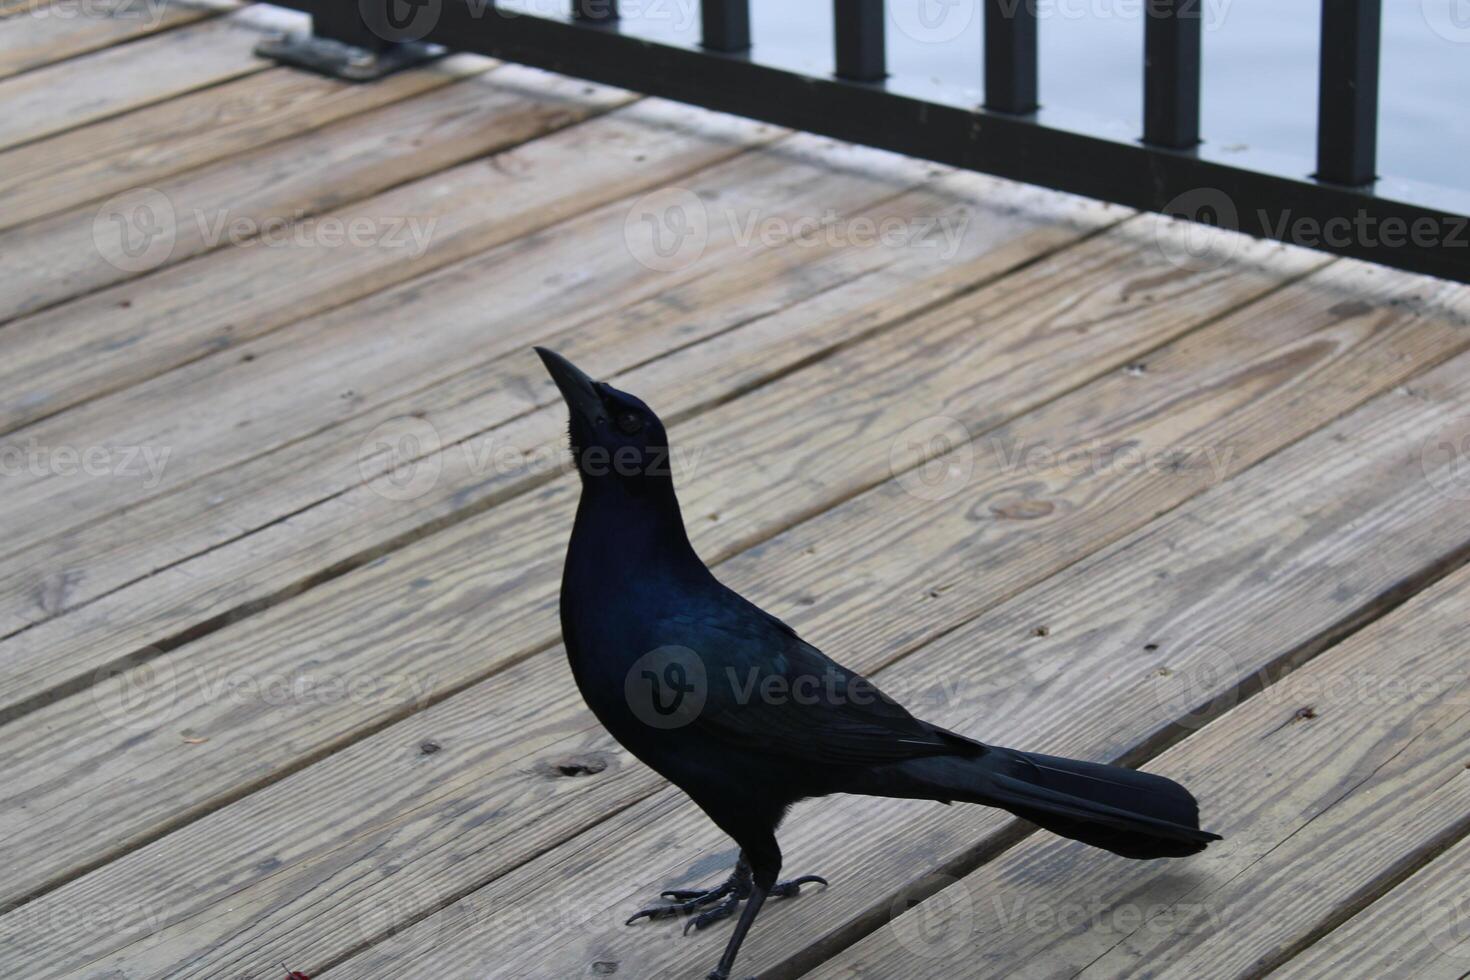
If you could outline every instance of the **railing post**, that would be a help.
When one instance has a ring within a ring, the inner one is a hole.
[[[984,46],[985,54],[985,107],[990,110],[1014,113],[1033,113],[1038,107],[1037,67],[1038,63],[1037,46],[1038,42],[1035,0],[985,0]]]
[[[714,51],[731,52],[747,50],[751,45],[750,24],[748,0],[701,0],[702,46]]]
[[[1201,0],[1146,0],[1145,9],[1144,141],[1152,145],[1180,149],[1192,148],[1199,143],[1201,55]]]
[[[1322,18],[1317,154],[1317,179],[1352,186],[1370,183],[1376,178],[1376,144],[1381,21],[1381,0],[1324,0]]]
[[[312,15],[312,34],[318,37],[334,40],[363,49],[378,52],[386,51],[392,42],[370,28],[366,22],[362,4],[354,2],[345,4],[321,4]]]
[[[857,81],[879,81],[886,77],[886,66],[884,20],[884,0],[834,0],[834,15],[836,58],[836,75],[841,78]]]
[[[311,31],[263,40],[255,48],[257,55],[341,79],[357,82],[371,81],[442,56],[444,51],[420,40],[435,24],[438,10],[433,0],[299,0],[288,4],[311,14]]]

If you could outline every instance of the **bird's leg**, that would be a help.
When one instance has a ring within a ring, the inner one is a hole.
[[[734,962],[745,937],[759,912],[767,896],[769,890],[753,883],[751,893],[716,969],[707,975],[707,980],[728,980]]]

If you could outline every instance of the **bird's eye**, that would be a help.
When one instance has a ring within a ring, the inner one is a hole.
[[[642,429],[644,424],[642,418],[634,412],[623,412],[616,417],[616,424],[620,431],[628,435],[636,434]]]

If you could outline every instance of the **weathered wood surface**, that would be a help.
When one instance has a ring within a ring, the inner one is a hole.
[[[356,85],[282,67],[265,70],[0,152],[0,192],[7,204],[0,216],[0,229],[6,229],[89,202],[98,202],[128,188],[149,185],[189,169],[288,138],[359,112],[425,92],[486,68],[487,61],[475,56],[459,55],[392,76],[372,85]]]
[[[1439,562],[1464,560],[1470,540],[1470,512],[1426,482],[1417,452],[1404,452],[1404,433],[1455,424],[1470,389],[1466,355],[1413,383],[1413,394],[1394,391],[1212,490],[1170,515],[965,625],[878,675],[879,682],[936,722],[991,740],[1099,760],[1129,758],[1194,719],[1201,704],[1229,708],[1254,675],[1305,658],[1376,610],[1409,580]],[[670,790],[633,805],[324,974],[331,979],[399,976],[408,965],[452,976],[531,977],[585,974],[594,963],[616,964],[618,972],[641,977],[693,976],[716,955],[723,936],[682,939],[673,924],[623,928],[622,919],[663,888],[717,879],[735,851],[697,809]],[[935,872],[963,870],[1014,839],[1021,828],[996,810],[844,797],[801,806],[781,836],[789,873],[843,871],[843,883],[786,905],[762,922],[761,941],[747,950],[742,969],[757,973],[812,965],[862,929],[876,927],[916,887],[935,886]],[[1188,875],[1177,862],[1164,870]]]
[[[270,596],[397,540],[547,480],[562,451],[556,394],[519,344],[477,370],[461,372],[341,427],[316,434],[108,521],[19,554],[5,562],[4,608],[18,620],[61,614],[0,644],[9,675],[8,707],[48,689],[79,669],[89,673],[113,659]],[[735,264],[722,261],[717,247],[701,274],[597,318],[596,299],[553,307],[544,339],[613,373],[659,356],[677,338],[670,371],[644,370],[630,382],[658,385],[660,407],[674,418],[761,384],[837,345],[882,328],[1111,220],[1110,210],[1063,199],[1051,207],[1009,185],[1006,210],[985,205],[985,195],[1002,188],[982,178],[958,175],[871,208],[870,214],[918,219],[973,208],[975,217],[952,259],[928,249],[814,249],[789,245]],[[428,436],[444,448],[425,463],[438,477],[415,494],[383,494],[377,485],[363,486],[362,447],[380,423],[417,414],[433,426]],[[585,226],[519,257],[523,263],[559,270],[577,258],[567,248],[606,237]],[[458,316],[440,304],[447,292],[418,291],[407,313],[413,320]],[[508,265],[493,254],[485,265],[461,270],[454,290],[470,304],[489,270]],[[615,209],[588,219],[619,235],[623,216]],[[534,321],[511,309],[507,329],[526,330]],[[817,193],[836,204],[842,189],[828,179]],[[885,190],[864,182],[853,187],[854,201]],[[502,466],[494,454],[503,448],[521,455]],[[710,174],[716,190],[732,175]],[[599,329],[587,330],[582,318],[591,313]],[[220,539],[222,525],[239,540]]]
[[[838,279],[839,286],[818,297],[819,306],[796,307],[740,330],[760,334],[740,342],[739,330],[714,339],[719,351],[707,354],[702,361],[693,361],[694,347],[680,353],[687,369],[679,387],[672,384],[677,371],[669,371],[669,394],[696,406],[701,398],[718,398],[722,390],[732,392],[759,378],[761,373],[810,356],[819,336],[795,334],[792,327],[815,317],[845,320],[840,331],[834,329],[821,338],[834,343],[842,337],[852,338],[884,319],[880,314],[898,315],[904,303],[922,304],[923,299],[946,295],[984,274],[994,275],[1049,243],[1058,243],[1100,220],[1106,220],[1106,210],[1072,202],[1056,207],[1054,216],[1023,211],[1010,218],[1002,210],[979,209],[974,244],[967,247],[985,255],[958,268],[944,268],[944,260],[923,250],[900,249],[884,263],[866,249],[853,249],[841,256],[865,269],[873,262],[879,271],[858,280]],[[975,189],[996,190],[987,179],[959,174],[957,187],[918,190],[883,210],[889,214],[933,214],[934,210],[973,200]],[[651,302],[619,319],[627,322],[608,338],[585,334],[580,341],[588,351],[604,341],[622,339],[627,346],[609,342],[607,354],[637,359],[640,348],[658,341],[657,336],[640,338],[632,328],[659,313]],[[753,289],[762,276],[769,278],[776,266],[755,261],[753,271],[721,285],[716,295],[737,296],[741,285]],[[1024,204],[1036,194],[1007,186],[1007,208]],[[810,248],[787,251],[788,263],[811,253]],[[726,316],[721,304],[704,307],[716,319]],[[787,273],[790,280],[815,279],[807,263],[800,277]],[[691,301],[702,298],[701,292],[690,290],[674,294]],[[706,370],[710,385],[697,384],[700,369]],[[850,291],[841,305],[834,301],[836,293]],[[736,304],[735,312],[751,314],[749,306]],[[932,279],[914,280],[921,272],[932,273]],[[907,288],[902,294],[891,295],[899,284]]]
[[[1397,980],[1462,980],[1470,971],[1470,909],[1467,905],[1466,881],[1470,881],[1470,838],[1465,838],[1335,930],[1326,934],[1271,974],[1284,980],[1355,975]]]
[[[303,248],[295,246],[229,249],[95,294],[8,325],[19,354],[15,368],[4,375],[17,383],[13,397],[0,399],[0,417],[8,427],[32,423],[74,405],[222,351],[241,357],[257,352],[236,350],[248,340],[293,323],[296,337],[319,315],[407,281],[389,305],[383,298],[355,307],[357,314],[406,315],[426,299],[410,280],[418,276],[424,288],[467,277],[479,267],[464,261],[499,245],[501,263],[523,255],[531,263],[571,231],[543,232],[583,212],[729,158],[780,135],[772,128],[657,102],[643,102],[480,161],[474,161],[325,215],[321,220],[381,222],[384,214],[415,218],[420,229],[431,229],[424,251],[399,247]],[[496,74],[522,78],[534,70],[508,67]],[[190,368],[194,373],[220,369],[216,360]],[[90,355],[79,369],[74,355],[78,346]],[[502,278],[513,278],[515,270],[490,266]],[[68,337],[69,349],[59,349],[58,337]],[[31,426],[25,438],[45,430]],[[339,321],[355,308],[337,311]]]
[[[0,8],[0,16],[8,16],[8,22],[0,26],[0,77],[5,77],[44,65],[190,23],[236,9],[241,5],[233,0],[168,0],[86,0],[85,4],[78,3],[48,4],[10,16],[9,8]]]
[[[1263,363],[1271,364],[1278,361],[1291,366],[1291,370],[1303,372],[1301,379],[1292,376],[1290,380],[1301,380],[1316,377],[1325,388],[1316,398],[1334,398],[1329,380],[1334,373],[1326,368],[1330,364],[1345,368],[1344,375],[1351,378],[1360,372],[1366,375],[1372,373],[1371,364],[1377,360],[1400,361],[1404,349],[1414,345],[1402,343],[1405,338],[1397,338],[1397,344],[1393,340],[1393,331],[1386,331],[1386,336],[1379,336],[1370,325],[1375,318],[1361,315],[1355,327],[1344,329],[1340,325],[1336,331],[1327,328],[1322,336],[1315,338],[1315,346],[1332,346],[1327,342],[1330,336],[1335,344],[1345,343],[1347,337],[1356,335],[1360,337],[1365,360],[1357,370],[1348,367],[1352,362],[1351,356],[1339,361],[1330,358],[1320,363],[1314,358],[1302,358],[1299,353],[1277,352],[1263,356]],[[552,833],[565,827],[565,821],[579,819],[584,821],[593,820],[607,812],[608,803],[600,799],[591,802],[572,813],[558,813],[544,812],[538,807],[533,807],[528,803],[521,809],[527,811],[514,818],[509,817],[508,811],[503,811],[504,801],[497,798],[496,809],[502,812],[502,817],[495,821],[483,831],[473,831],[474,824],[467,826],[455,823],[455,834],[473,833],[476,839],[482,834],[493,834],[497,842],[492,852],[499,861],[510,861],[518,853],[534,853],[534,848],[546,845],[542,833]],[[987,586],[994,595],[999,588],[999,596],[1010,594],[1004,590],[1014,585],[1013,577],[1020,577],[1023,585],[1026,575],[1046,575],[1046,569],[1026,568],[1031,560],[1013,548],[1013,554],[995,570],[994,576],[986,575]],[[292,876],[295,882],[289,884],[286,870],[272,865],[269,883],[260,886],[265,890],[253,893],[260,895],[260,901],[274,908],[280,905],[280,894],[273,889],[279,888],[294,891],[303,887],[311,888],[311,883],[320,881],[320,868],[299,872],[310,876],[305,880]],[[568,738],[566,714],[568,710],[579,716],[583,714],[574,697],[556,714],[549,714],[543,706],[538,715],[554,733],[572,743],[562,749],[565,754],[575,754],[577,745],[597,737],[589,733],[583,733],[576,738]],[[875,595],[870,595],[868,602],[846,609],[846,614],[858,619],[857,628],[880,630],[885,626],[876,615],[880,605],[879,598],[884,594],[880,591]],[[1178,367],[1170,369],[1171,360],[1166,357],[1160,370],[1162,377],[1174,376],[1170,386],[1186,391],[1199,388],[1205,379],[1196,374],[1192,375]],[[1308,408],[1317,400],[1285,379],[1278,378],[1278,384],[1283,398],[1289,397],[1303,405],[1303,424],[1308,424],[1313,410]],[[1227,371],[1224,363],[1217,357],[1207,356],[1206,351],[1196,351],[1188,360],[1192,371],[1211,371],[1210,364],[1214,363],[1214,371]],[[166,942],[161,938],[162,951],[148,955],[177,956],[192,943],[197,945],[205,941],[195,932],[190,938]],[[1118,385],[1118,390],[1124,399],[1136,398],[1140,392],[1134,375],[1120,371],[1109,383]],[[1146,494],[1139,499],[1136,511],[1131,519],[1136,523],[1145,521],[1153,514],[1153,508],[1167,505],[1157,498]],[[1209,474],[1197,473],[1191,478],[1187,479],[1172,475],[1155,477],[1166,485],[1171,481],[1175,483],[1175,492],[1187,493],[1189,485],[1199,485],[1191,481],[1210,480]],[[510,706],[497,707],[493,702],[479,701],[479,710],[467,713],[465,718],[480,717],[493,717],[504,713]],[[793,589],[800,590],[802,578],[786,579],[779,583],[772,583],[766,587],[772,595],[785,593],[789,600]],[[1076,548],[1084,550],[1098,541],[1105,541],[1116,535],[1117,529],[1111,526],[1097,528],[1095,539],[1076,541]],[[882,654],[869,651],[856,658],[846,657],[861,667],[868,668],[882,665]],[[1094,404],[1093,392],[1082,391],[1075,396],[1076,405],[1067,410],[1067,415],[1076,415],[1084,404]],[[539,668],[541,677],[560,676],[559,653],[552,651],[550,665]],[[1280,320],[1266,318],[1259,328],[1269,336],[1270,332],[1282,330],[1282,324],[1292,322],[1288,316]],[[925,573],[924,567],[916,564],[922,561],[922,554],[914,553],[915,567],[907,570],[899,569],[894,573],[900,575],[906,574],[911,578],[922,577]],[[241,915],[248,916],[250,907],[238,891],[231,891],[233,907],[241,910]],[[305,791],[300,780],[308,778],[312,770],[308,770],[284,784],[293,787],[292,792],[300,793]],[[1204,382],[1201,396],[1206,402],[1219,397],[1214,391],[1219,385]],[[949,621],[940,617],[926,624],[936,633],[943,632],[948,626]],[[239,879],[229,874],[223,875],[211,871],[205,876],[210,880],[227,880],[238,886]],[[539,771],[534,755],[522,760],[521,768],[531,772]],[[302,899],[314,905],[324,900],[323,893],[312,890]],[[203,919],[205,930],[224,925],[212,913]],[[386,734],[376,739],[392,746],[388,751],[397,754],[401,749],[401,743],[387,738]],[[1248,404],[1252,404],[1262,394],[1258,389],[1240,393],[1241,397],[1249,399]],[[1260,409],[1264,419],[1270,419],[1270,409],[1277,407],[1278,402],[1267,401]],[[1058,556],[1056,568],[1064,565],[1070,560],[1075,560],[1077,553]],[[330,785],[350,786],[352,781],[334,776],[329,781]],[[798,602],[796,614],[790,617],[798,620],[810,612]],[[947,528],[941,527],[932,532],[939,537],[952,536],[954,532]],[[205,975],[212,969],[218,969],[221,961],[210,959],[204,969]],[[1303,340],[1298,340],[1288,346],[1293,350],[1314,345]],[[455,778],[456,782],[472,783],[473,779],[468,774],[460,773]],[[1324,321],[1329,324],[1340,322],[1339,314],[1324,316]],[[435,884],[434,894],[438,895],[449,883],[445,880]],[[1314,411],[1325,412],[1329,417],[1332,412],[1330,406],[1318,404]],[[1229,343],[1230,349],[1239,349],[1242,345],[1240,338],[1236,337]],[[148,946],[138,946],[131,951],[143,958]],[[499,642],[505,642],[506,637],[503,619],[502,628],[496,635]],[[229,814],[234,808],[229,808],[224,813],[206,820],[221,820],[230,819],[223,814]],[[1230,366],[1228,372],[1250,371],[1250,367]],[[1179,408],[1178,402],[1165,398],[1164,405],[1175,409]],[[496,539],[501,542],[500,547],[516,547],[508,542],[503,535]],[[349,855],[338,853],[333,860],[340,862],[347,860]],[[1379,298],[1386,304],[1395,296],[1390,292]],[[781,575],[783,570],[779,567],[774,571],[766,569],[766,575]],[[545,664],[548,655],[537,656],[534,662]],[[874,521],[891,519],[891,515],[875,515]],[[190,892],[189,901],[200,901],[197,892]],[[1219,347],[1207,348],[1209,354],[1218,355],[1220,351]],[[1314,294],[1319,298],[1330,294],[1323,290],[1317,290]],[[418,665],[426,669],[431,665],[425,660],[418,660]],[[183,964],[176,962],[169,967],[170,971],[180,969]],[[147,975],[147,970],[139,966],[135,975]],[[248,802],[236,805],[242,811],[250,808]],[[345,754],[327,763],[330,767],[340,757],[348,765]],[[153,867],[161,863],[161,858],[155,858],[148,866]],[[727,567],[739,566],[744,559],[738,559]],[[737,584],[750,588],[751,583],[737,580]],[[125,959],[128,962],[157,962],[145,958],[139,961]],[[444,820],[445,814],[434,815],[433,820]],[[415,565],[421,569],[431,563],[419,562]],[[522,826],[522,819],[526,822],[519,834],[513,828]],[[647,783],[639,777],[628,777],[639,779],[638,786],[643,786]],[[614,792],[627,791],[627,787],[620,785]],[[338,933],[329,941],[340,941],[342,937]],[[1120,396],[1114,395],[1106,401],[1111,402],[1117,401]],[[407,835],[406,839],[418,839],[417,833]],[[598,744],[597,749],[607,751],[610,747]],[[531,749],[540,744],[534,739],[540,735],[533,737]],[[1119,496],[1127,498],[1129,494],[1125,491],[1119,491]],[[1270,450],[1270,445],[1261,447],[1260,451],[1265,452]],[[476,848],[490,847],[490,844],[478,844]],[[1366,397],[1366,392],[1359,391],[1357,397]],[[1136,405],[1130,405],[1128,411],[1136,411]],[[521,852],[522,847],[533,848],[528,852]],[[465,637],[467,642],[474,643],[473,637]],[[429,719],[429,730],[433,727],[432,717]],[[432,897],[424,896],[426,902],[432,902]],[[196,924],[191,924],[194,931],[201,927]],[[449,704],[455,704],[462,699],[453,699]],[[507,865],[498,865],[502,873]],[[68,890],[64,889],[58,895],[65,894]],[[501,834],[509,836],[502,841]],[[789,608],[783,608],[784,612],[790,613]],[[519,688],[524,695],[525,686]],[[489,780],[494,781],[497,777],[491,776]],[[430,775],[427,769],[422,775]],[[837,613],[842,614],[844,610],[839,609]],[[562,693],[569,695],[565,688]],[[230,919],[237,923],[242,920]],[[1120,475],[1113,479],[1123,479]],[[1135,483],[1133,490],[1139,489]],[[494,688],[493,683],[486,688]],[[525,792],[522,788],[515,792]],[[1299,309],[1290,312],[1300,313]],[[564,683],[564,677],[558,681]]]
[[[314,130],[121,195],[99,208],[88,205],[0,234],[0,320],[26,314],[219,248],[350,250],[375,247],[410,255],[423,252],[434,229],[418,213],[369,212],[358,219],[357,239],[313,216],[563,127],[633,99],[628,93],[521,68],[502,68],[355,115]],[[105,219],[139,214],[145,208],[158,237],[146,246],[136,228],[121,232]],[[510,77],[507,85],[487,84],[503,73]]]
[[[14,975],[79,978],[268,976],[282,963],[327,976],[702,976],[724,933],[683,941],[674,925],[623,929],[620,918],[667,883],[721,878],[734,854],[696,811],[608,740],[577,700],[555,641],[554,589],[575,486],[558,468],[563,410],[526,346],[545,341],[652,401],[674,423],[682,495],[698,546],[726,579],[935,720],[1000,741],[1177,771],[1206,797],[1207,819],[1231,837],[1194,864],[1124,865],[1045,838],[996,813],[844,799],[807,807],[784,836],[789,870],[833,872],[834,888],[764,915],[741,969],[789,977],[834,956],[829,975],[1121,975],[1391,975],[1405,957],[1458,980],[1465,936],[1453,871],[1464,872],[1465,779],[1446,767],[1467,734],[1460,693],[1411,711],[1331,689],[1297,717],[1312,680],[1360,683],[1387,661],[1418,677],[1462,647],[1464,572],[1394,610],[1470,550],[1457,448],[1470,446],[1464,288],[1205,232],[1237,258],[1195,265],[1180,258],[1196,229],[701,112],[463,56],[370,86],[349,87],[249,57],[260,31],[302,19],[264,8],[153,28],[18,20],[45,0],[0,1],[0,154],[0,238],[32,245],[44,308],[0,327],[0,449],[166,446],[178,454],[155,486],[0,474],[0,718],[11,763],[0,799],[1,902],[38,897],[0,917],[0,960]],[[78,236],[106,197],[149,186],[177,192],[194,211],[227,201],[259,219],[297,203],[346,220],[417,214],[437,223],[421,256],[370,249],[203,249],[197,236],[161,266],[112,274]],[[559,98],[576,112],[479,161],[472,85],[514,114]],[[711,219],[702,257],[670,264],[638,251],[637,223],[672,202]],[[951,251],[836,241],[862,221],[912,223],[960,211],[970,220]],[[998,907],[957,915],[947,899],[976,884],[1011,901],[995,942],[945,945]],[[1039,948],[1025,913],[1092,896],[1105,911]],[[1192,931],[1172,906],[1118,926],[1143,895],[1184,906],[1204,891],[1224,927]],[[412,162],[407,106],[455,104],[423,136],[437,158]],[[386,474],[381,445],[426,434],[406,466]],[[1274,797],[1266,753],[1300,778]],[[1218,820],[1215,801],[1242,785],[1251,798]],[[322,185],[327,166],[352,169],[342,189]]]
[[[439,555],[428,560],[440,563],[446,574],[451,567],[461,567],[460,562],[477,554],[483,555],[486,539],[496,541],[495,550],[499,556],[492,562],[497,568],[487,574],[476,572],[459,581],[469,590],[471,596],[503,593],[506,585],[494,586],[490,584],[496,577],[504,577],[508,583],[530,578],[535,584],[536,595],[547,596],[556,579],[555,566],[559,559],[559,551],[536,545],[535,534],[547,527],[548,515],[566,516],[565,506],[569,500],[564,479],[553,493],[553,499],[560,501],[557,510],[549,511],[543,506],[542,495],[519,498],[516,506],[492,510],[483,520],[468,522],[463,530],[442,539],[432,538],[405,551],[394,552],[388,557],[413,553],[416,548],[428,555]],[[491,662],[504,663],[503,656],[512,655],[528,641],[531,645],[526,651],[549,641],[551,624],[544,601],[531,602],[531,591],[508,603],[502,620],[499,643],[504,651]],[[357,607],[358,598],[364,597],[365,582],[349,589],[336,585],[341,579],[313,591],[313,602],[279,607],[290,610],[287,622],[318,608],[327,591],[336,591],[348,606]],[[410,570],[412,580],[423,578],[423,569],[414,570],[421,559],[411,557],[406,564],[380,562],[364,570],[374,579],[387,574],[385,584],[389,593],[406,599],[410,593],[400,593],[395,580],[403,571]],[[457,656],[451,659],[452,669],[458,679],[444,678],[434,684],[434,691],[448,690],[484,674],[488,668],[477,657],[461,658]],[[380,704],[358,706],[367,709],[368,716],[360,716],[352,705],[340,705],[346,712],[344,719],[351,728],[369,722],[371,715],[386,708],[391,712],[397,709]],[[525,618],[531,614],[535,635],[530,641],[512,640],[517,631],[513,622]],[[87,694],[42,711],[90,710]],[[203,642],[212,646],[218,641],[220,650],[237,640],[227,628]],[[181,650],[165,659],[169,662],[187,656],[190,666],[204,663],[196,657],[200,648],[190,644],[188,656]],[[1076,358],[1077,370],[1098,370],[1091,359],[1086,359],[1080,351]],[[394,645],[381,636],[370,645],[376,650],[386,654]],[[309,724],[322,734],[329,736],[324,715]],[[258,778],[274,767],[256,770],[254,777],[243,771],[236,771],[232,777]],[[251,624],[264,625],[273,617],[268,613],[251,619]],[[88,842],[77,841],[85,851],[104,842],[94,839]],[[443,599],[458,609],[460,600],[444,592]],[[197,706],[211,712],[223,705],[202,703]],[[22,725],[36,731],[47,726],[45,722]],[[830,191],[835,179],[829,172],[824,182]],[[361,614],[355,607],[350,613],[344,608],[341,613],[356,618]],[[212,744],[223,745],[223,730]],[[783,516],[772,513],[770,520],[779,522]],[[436,603],[420,611],[444,608]],[[561,536],[557,531],[551,531],[551,541]],[[813,487],[813,493],[821,494],[822,487]],[[811,506],[821,506],[819,495]],[[383,608],[380,597],[372,603]],[[430,670],[428,663],[422,663],[425,673]],[[276,740],[278,747],[285,747],[286,743]],[[224,772],[216,771],[215,776],[226,776]],[[60,855],[60,849],[55,849],[52,856]],[[482,600],[471,598],[471,602],[476,604]],[[1126,351],[1114,356],[1126,357]],[[288,634],[295,628],[287,625]],[[1112,343],[1123,342],[1121,336]]]
[[[1429,856],[1470,829],[1470,776],[1464,754],[1470,730],[1470,679],[1464,655],[1470,643],[1470,572],[1461,571],[1296,671],[1146,766],[1184,782],[1200,797],[1207,824],[1226,840],[1187,862],[1129,862],[1041,833],[932,898],[935,909],[915,908],[811,974],[814,978],[1023,977],[1258,977],[1269,972]],[[1316,976],[1391,976],[1395,973],[1345,965]],[[1416,959],[1400,962],[1403,976],[1413,976]],[[1436,933],[1408,943],[1423,948]]]
[[[627,204],[607,207],[548,234],[523,239],[427,278],[262,339],[234,357],[212,359],[124,393],[117,401],[137,407],[130,413],[140,433],[155,419],[186,434],[197,431],[158,406],[178,398],[181,385],[216,396],[233,389],[232,401],[253,404],[259,377],[284,361],[302,374],[306,388],[293,397],[326,401],[340,421],[350,419],[468,373],[478,362],[494,362],[542,335],[538,330],[564,328],[648,299],[678,283],[680,277],[643,268],[621,246]],[[802,152],[776,154],[756,160],[755,169],[768,178],[743,198],[755,208],[810,206],[826,180],[838,201],[843,182],[813,165],[838,158],[820,150],[815,157]],[[323,427],[321,417],[304,418],[277,405],[253,407],[250,413],[270,421],[235,436],[235,461],[270,449],[287,446]],[[99,438],[114,421],[114,406],[106,399],[40,427],[76,442],[79,413],[95,421]],[[415,336],[416,359],[401,358],[377,336],[363,336],[358,324],[373,317],[399,324],[398,331]],[[537,268],[543,285],[513,305],[485,311],[482,290],[500,282],[509,293]],[[877,177],[853,175],[849,191],[866,195],[897,191]],[[366,428],[347,441],[351,478],[337,489],[362,481],[355,455]],[[722,170],[709,176],[712,190],[739,185],[736,173]],[[220,534],[218,510],[195,526]],[[210,473],[207,459],[182,460],[200,476]],[[361,396],[342,400],[339,386],[357,382]],[[687,150],[717,152],[715,145],[694,138]],[[228,430],[237,420],[221,407],[218,423]],[[630,153],[631,172],[650,169]],[[117,502],[94,487],[93,498],[105,504]],[[564,271],[570,263],[585,274],[569,279]],[[733,239],[727,233],[718,245],[731,248]],[[292,509],[267,514],[265,524]],[[142,575],[158,567],[141,563]],[[50,538],[54,525],[35,537]],[[44,493],[35,498],[44,507]]]
[[[269,63],[252,55],[252,45],[266,31],[300,29],[306,24],[306,16],[261,4],[124,45],[101,50],[0,81],[0,150],[270,67]]]

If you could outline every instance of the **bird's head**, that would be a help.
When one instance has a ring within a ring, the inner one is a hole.
[[[584,482],[611,480],[630,485],[671,479],[670,456],[666,431],[658,416],[638,398],[602,382],[595,381],[562,356],[546,348],[536,347],[536,351],[566,402],[569,412],[569,433],[572,455]]]

